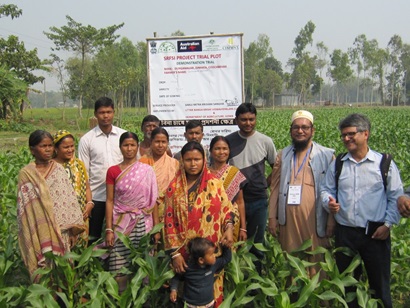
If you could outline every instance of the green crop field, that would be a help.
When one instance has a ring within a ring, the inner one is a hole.
[[[131,247],[133,262],[131,272],[132,280],[129,288],[120,295],[112,274],[103,270],[98,258],[102,251],[92,249],[76,250],[64,257],[54,257],[57,267],[41,271],[42,279],[38,284],[30,284],[26,271],[22,263],[17,243],[16,196],[16,182],[19,169],[30,161],[31,157],[27,148],[28,135],[31,131],[41,128],[53,133],[59,129],[68,129],[79,139],[88,129],[92,110],[83,110],[84,119],[78,119],[74,109],[67,109],[64,120],[60,109],[34,109],[26,111],[22,123],[0,122],[0,303],[0,307],[59,307],[55,299],[59,298],[68,307],[166,307],[170,307],[167,290],[164,285],[171,274],[167,260],[162,253],[152,255],[148,236],[139,247]],[[357,281],[350,275],[354,268],[361,265],[357,257],[346,272],[340,274],[335,266],[334,250],[309,251],[310,242],[291,254],[284,253],[274,238],[267,234],[266,256],[261,277],[256,272],[249,252],[250,242],[245,243],[233,255],[233,259],[226,270],[225,299],[222,307],[342,307],[346,307],[346,301],[353,295],[344,293],[345,287],[354,284],[358,286],[357,296],[361,307],[377,307],[376,301],[370,298],[368,284],[364,281]],[[404,186],[410,185],[410,155],[409,150],[410,124],[410,108],[389,108],[375,107],[351,108],[347,107],[327,108],[306,108],[314,114],[316,131],[314,139],[321,144],[336,149],[337,153],[344,152],[337,127],[340,119],[353,112],[365,113],[373,123],[369,145],[374,150],[391,153],[400,170]],[[410,307],[410,220],[402,219],[399,225],[394,227],[392,233],[392,292],[395,307]],[[258,110],[257,129],[273,139],[278,150],[290,144],[289,131],[291,114],[297,109]],[[116,119],[123,128],[136,132],[141,136],[140,125],[146,110],[125,110],[122,116],[116,113]],[[320,264],[322,271],[326,272],[326,279],[319,281],[317,276],[309,278],[307,268],[310,264],[300,258],[304,253],[325,253],[325,261]],[[126,245],[132,245],[124,238]]]

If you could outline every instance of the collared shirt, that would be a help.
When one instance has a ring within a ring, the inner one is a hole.
[[[321,192],[322,206],[329,212],[328,201],[329,203],[329,196],[335,197],[340,205],[340,210],[335,216],[335,220],[342,225],[352,227],[360,227],[365,228],[368,220],[373,221],[383,221],[392,224],[398,224],[400,217],[396,203],[399,196],[403,194],[402,184],[397,166],[392,160],[387,177],[387,186],[385,192],[380,167],[380,163],[382,158],[381,154],[369,149],[368,153],[360,162],[356,162],[349,153],[342,158],[343,164],[342,170],[339,178],[338,191],[338,198],[336,198],[335,171],[335,160],[328,168],[326,175],[321,185]]]
[[[119,143],[119,139],[124,130],[113,125],[111,132],[107,135],[102,132],[99,126],[96,126],[82,137],[79,142],[79,157],[84,163],[89,175],[89,180],[92,193],[92,200],[105,202],[106,198],[106,184],[105,182],[107,169],[111,166],[118,164],[124,160],[120,150]]]

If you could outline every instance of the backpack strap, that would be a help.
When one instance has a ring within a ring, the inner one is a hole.
[[[387,188],[387,178],[392,158],[391,154],[386,153],[382,153],[382,158],[380,164],[380,170],[383,182],[384,188],[385,192]],[[342,171],[343,163],[342,158],[348,153],[341,153],[336,157],[335,168],[335,176],[336,196],[336,200],[337,202],[338,188],[338,183],[341,172]]]
[[[342,153],[338,155],[337,155],[335,163],[335,177],[336,195],[336,203],[338,200],[337,201],[338,192],[338,183],[340,175],[342,170],[343,164],[342,158],[348,153],[346,152],[347,153]]]
[[[384,188],[385,192],[387,188],[387,177],[392,159],[392,157],[390,154],[386,153],[382,153],[382,158],[380,164],[380,169],[382,177]]]

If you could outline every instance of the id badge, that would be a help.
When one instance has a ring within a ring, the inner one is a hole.
[[[291,185],[289,186],[288,199],[288,204],[291,205],[300,205],[301,201],[301,192],[302,186],[300,185]]]

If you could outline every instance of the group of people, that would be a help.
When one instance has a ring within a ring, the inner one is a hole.
[[[120,292],[126,288],[129,277],[116,273],[123,267],[128,267],[130,252],[118,238],[118,232],[128,236],[134,245],[158,223],[164,223],[163,231],[155,235],[155,241],[169,254],[176,277],[171,283],[171,302],[176,300],[178,280],[185,275],[185,284],[182,296],[188,307],[217,307],[223,300],[223,267],[231,258],[230,250],[234,242],[253,238],[253,243],[263,243],[267,224],[269,232],[277,237],[284,250],[290,252],[307,240],[312,239],[312,250],[319,246],[330,247],[329,238],[335,234],[336,247],[348,247],[360,254],[364,262],[371,287],[387,308],[391,306],[389,283],[390,277],[390,228],[399,221],[400,215],[410,216],[410,198],[404,195],[398,170],[394,162],[390,162],[385,189],[380,170],[382,155],[369,149],[370,123],[366,116],[354,113],[340,122],[341,139],[348,151],[336,166],[334,150],[322,146],[312,140],[315,132],[313,115],[303,109],[292,114],[290,130],[292,144],[277,154],[273,140],[256,130],[257,111],[254,105],[245,102],[236,109],[235,118],[239,130],[225,137],[217,136],[213,138],[208,148],[202,145],[203,127],[199,120],[190,120],[185,127],[186,144],[173,158],[169,146],[169,136],[157,117],[149,115],[143,119],[141,127],[144,138],[140,143],[137,135],[113,125],[114,107],[111,98],[103,97],[96,100],[94,114],[99,124],[79,140],[78,158],[75,157],[74,136],[67,131],[59,131],[53,136],[44,131],[35,131],[30,135],[29,146],[35,160],[20,171],[18,181],[18,199],[19,243],[23,259],[34,281],[39,277],[34,273],[37,268],[47,266],[46,251],[62,256],[75,245],[86,246],[98,241],[98,247],[109,248],[109,270],[115,272]],[[341,272],[349,265],[352,257],[338,252],[336,262]],[[256,268],[261,274],[262,251],[252,247],[251,252],[257,257]],[[371,222],[379,222],[373,234],[366,234],[366,227]],[[266,161],[273,172],[265,178]],[[312,277],[319,269],[316,265],[309,269]],[[321,257],[315,254],[310,261],[319,262]],[[272,190],[268,199],[268,187]]]
[[[381,301],[384,307],[392,307],[390,288],[390,265],[391,248],[390,231],[393,225],[399,222],[401,214],[407,218],[410,213],[410,198],[404,195],[398,168],[388,155],[379,153],[371,149],[368,144],[371,131],[371,123],[364,114],[350,114],[339,122],[340,137],[347,151],[335,158],[333,149],[326,148],[312,140],[315,132],[313,114],[304,110],[298,110],[292,116],[290,130],[292,144],[280,152],[274,165],[269,204],[269,230],[272,235],[277,236],[283,250],[290,252],[301,246],[303,242],[310,239],[312,243],[311,250],[315,250],[318,246],[329,247],[329,238],[335,236],[335,248],[346,247],[353,253],[347,253],[341,250],[336,253],[336,263],[340,273],[344,272],[351,263],[355,254],[359,254],[363,261],[373,296]],[[308,257],[309,261],[317,263],[323,256],[316,254]],[[359,280],[362,273],[362,267],[358,266],[354,272],[354,277]],[[318,265],[308,268],[312,277],[319,269]],[[348,303],[349,307],[359,307],[357,299]],[[346,288],[346,293],[355,291],[355,286]]]

